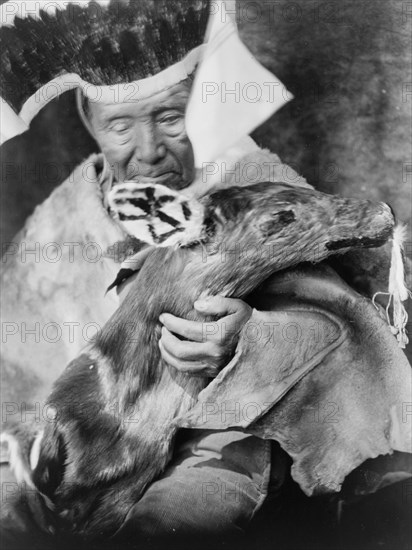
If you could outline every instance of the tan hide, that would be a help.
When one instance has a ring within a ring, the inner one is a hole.
[[[264,438],[277,440],[293,459],[292,475],[307,495],[339,490],[346,476],[365,460],[394,451],[411,452],[412,386],[410,366],[386,323],[369,300],[357,294],[329,269],[312,267],[274,276],[254,304],[258,309],[244,328],[236,356],[215,380],[201,393],[197,405],[178,424],[190,428],[222,429],[237,426]]]

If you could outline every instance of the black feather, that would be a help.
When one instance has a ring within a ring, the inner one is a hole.
[[[57,10],[55,16],[41,11],[39,19],[16,17],[13,27],[1,27],[0,32],[0,68],[2,77],[0,81],[0,94],[18,113],[24,102],[42,86],[57,76],[67,73],[75,73],[93,85],[107,85],[130,82],[153,75],[182,59],[189,51],[203,42],[209,11],[209,0],[113,0],[106,9],[92,0],[86,8],[69,4],[65,10]]]

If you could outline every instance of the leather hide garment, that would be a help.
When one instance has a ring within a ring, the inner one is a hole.
[[[412,453],[412,416],[410,407],[412,386],[411,368],[402,350],[398,348],[386,321],[367,298],[363,298],[349,287],[327,266],[299,268],[291,272],[274,275],[251,301],[257,308],[243,330],[237,352],[233,360],[199,396],[198,403],[179,423],[183,427],[212,429],[241,428],[263,438],[277,440],[293,460],[292,475],[307,495],[339,491],[346,476],[366,460],[395,451]],[[408,470],[412,472],[410,458]]]

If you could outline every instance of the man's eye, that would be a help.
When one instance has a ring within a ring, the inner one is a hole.
[[[161,118],[160,122],[162,123],[169,124],[174,124],[182,120],[182,115],[178,114],[169,114],[171,115],[167,115]]]
[[[109,128],[113,131],[120,134],[126,132],[129,128],[129,127],[126,123],[122,122],[119,122],[114,124]]]

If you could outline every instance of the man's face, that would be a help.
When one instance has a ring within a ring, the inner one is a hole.
[[[185,129],[185,112],[190,90],[190,81],[184,81],[169,89],[144,100],[125,103],[107,103],[89,102],[88,114],[95,137],[108,161],[113,167],[118,181],[134,180],[143,183],[159,183],[175,189],[185,188],[193,181],[195,173],[193,150]]]

